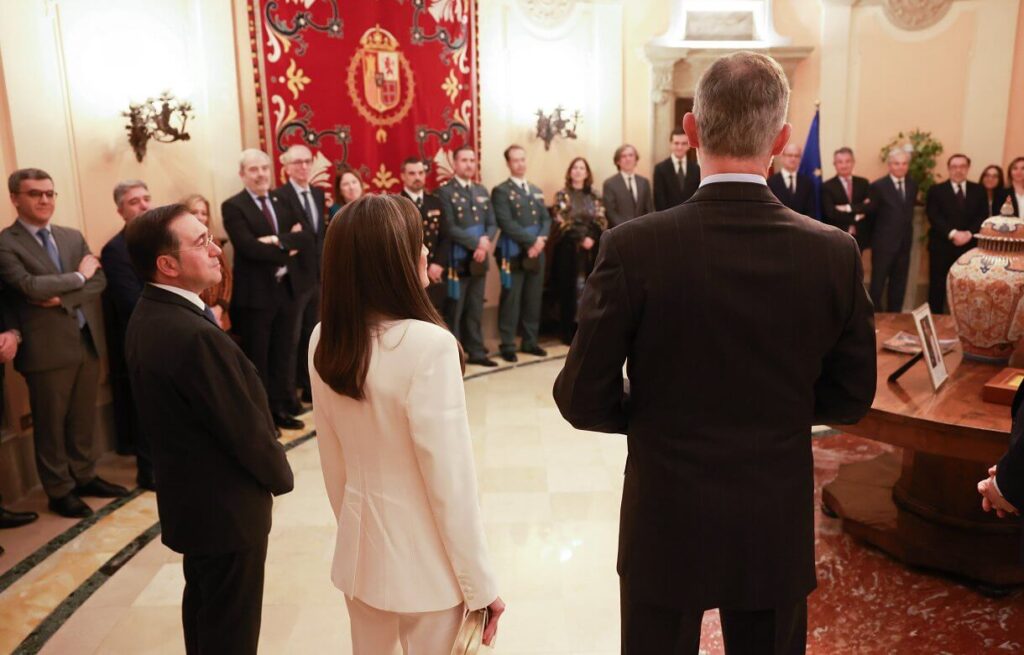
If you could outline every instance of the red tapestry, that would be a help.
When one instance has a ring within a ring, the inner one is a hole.
[[[272,155],[278,180],[286,180],[278,157],[292,144],[305,143],[314,151],[314,183],[330,192],[336,166],[344,163],[359,171],[369,191],[397,193],[402,187],[398,175],[402,160],[415,155],[427,164],[432,186],[452,177],[452,151],[464,143],[479,147],[476,0],[253,0],[248,4],[250,33],[256,81],[261,147]]]

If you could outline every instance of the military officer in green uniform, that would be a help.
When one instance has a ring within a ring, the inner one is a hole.
[[[484,300],[484,289],[489,256],[493,248],[492,244],[497,232],[495,217],[487,189],[473,180],[477,172],[477,156],[471,146],[463,145],[453,152],[455,176],[436,191],[442,203],[445,230],[451,242],[448,277],[449,301],[446,308],[445,317],[448,325],[467,353],[469,363],[490,367],[497,366],[496,362],[488,357],[483,341],[481,322]]]
[[[496,257],[501,270],[502,288],[499,309],[500,350],[502,358],[509,362],[516,362],[516,335],[518,327],[522,324],[522,352],[539,356],[548,354],[538,345],[538,338],[544,274],[544,251],[551,224],[551,218],[545,205],[543,193],[539,187],[529,184],[526,180],[526,152],[521,146],[512,145],[505,150],[504,155],[511,175],[509,179],[494,188],[491,197],[498,226],[501,231],[497,247]]]

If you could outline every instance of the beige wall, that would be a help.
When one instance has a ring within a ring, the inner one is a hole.
[[[1024,155],[1024,5],[1018,11],[1015,45],[1013,49],[1013,69],[1010,86],[1010,100],[1005,143],[1002,162],[1004,166],[1015,157]]]

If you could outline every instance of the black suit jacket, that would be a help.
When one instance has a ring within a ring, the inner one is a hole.
[[[141,426],[151,440],[152,456],[159,485],[157,496],[163,543],[176,552],[201,555],[221,554],[245,549],[265,539],[271,527],[272,495],[284,494],[293,488],[293,476],[283,448],[276,438],[267,398],[256,369],[230,337],[204,315],[199,308],[181,296],[147,284],[131,318],[126,339],[126,359]]]
[[[234,248],[233,285],[232,306],[249,308],[267,308],[273,305],[277,281],[275,273],[280,266],[287,266],[288,272],[285,282],[294,296],[315,285],[315,259],[310,256],[314,247],[313,236],[307,228],[295,233],[290,231],[295,223],[306,224],[293,210],[291,204],[275,191],[269,193],[277,219],[281,247],[259,242],[260,237],[273,235],[273,231],[256,202],[252,198],[245,189],[223,202],[221,209],[225,229]],[[289,250],[299,250],[298,255],[289,256]]]
[[[554,384],[554,397],[563,416],[578,429],[627,434],[628,451],[621,514],[618,570],[639,602],[693,610],[707,608],[766,609],[802,599],[815,587],[811,424],[854,423],[867,412],[873,400],[876,380],[876,351],[872,309],[863,285],[860,252],[851,236],[786,208],[764,186],[745,183],[717,183],[702,187],[685,204],[618,227],[602,235],[595,269],[587,281],[579,309],[579,327],[563,369]],[[624,392],[623,363],[628,362],[628,392]]]
[[[123,229],[102,247],[100,259],[107,278],[107,286],[103,293],[104,311],[106,322],[106,336],[112,372],[121,375],[125,375],[124,360],[124,341],[130,317],[143,289],[143,282],[131,263]]]
[[[423,191],[423,205],[419,208],[424,232],[424,244],[428,249],[428,264],[437,264],[447,269],[450,258],[451,244],[445,227],[443,206],[439,198],[434,195]],[[403,190],[398,194],[414,203],[410,196]]]
[[[975,245],[975,241],[958,248],[948,239],[950,230],[964,230],[975,234],[980,230],[982,222],[987,218],[988,203],[984,188],[979,184],[969,181],[965,182],[965,197],[963,206],[959,206],[951,181],[933,185],[928,191],[926,197],[926,213],[929,223],[929,248],[934,250],[957,251],[965,251]]]
[[[869,191],[870,202],[869,212],[874,222],[872,229],[872,248],[875,253],[898,251],[904,248],[910,248],[913,235],[913,215],[918,189],[917,184],[908,176],[904,178],[905,197],[901,199],[891,176],[887,175],[871,183]]]
[[[1024,435],[1024,389],[1024,384],[1017,391],[1011,408],[1013,419],[1011,431],[1009,448],[997,465],[997,472],[996,481],[1003,497],[1020,511],[1024,511]],[[1024,539],[1022,539],[1021,548],[1021,559],[1024,563]]]
[[[784,205],[805,216],[811,217],[815,216],[813,185],[813,180],[809,177],[798,173],[797,178],[795,194],[791,193],[785,183],[782,173],[778,172],[772,175],[768,180],[768,186],[775,196]]]
[[[673,207],[689,199],[700,185],[700,166],[693,158],[688,158],[686,164],[685,184],[680,186],[672,158],[670,157],[655,165],[653,179],[655,211],[661,211]]]
[[[293,185],[289,182],[275,190],[279,196],[287,201],[294,215],[300,219],[305,227],[313,237],[313,246],[307,257],[306,264],[314,268],[315,278],[318,282],[321,278],[322,266],[322,255],[327,226],[330,218],[326,206],[326,199],[324,190],[314,186],[310,186],[312,201],[318,214],[316,230],[309,220],[302,202]]]

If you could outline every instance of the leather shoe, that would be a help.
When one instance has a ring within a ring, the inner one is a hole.
[[[67,518],[87,518],[93,514],[93,510],[78,496],[74,493],[70,493],[60,498],[50,499],[49,504],[50,510],[58,514]]]
[[[471,357],[468,359],[468,363],[485,367],[497,367],[498,363],[492,360],[485,356],[481,357]]]
[[[34,512],[20,512],[10,511],[0,507],[0,529],[16,528],[33,522],[38,519],[38,514]]]
[[[313,401],[312,402],[312,397],[311,390],[304,389],[301,394],[301,401],[306,404],[311,405]]]
[[[513,352],[501,352],[501,358],[507,362],[513,363],[518,362],[518,356]]]
[[[108,482],[97,476],[89,482],[83,485],[79,485],[75,490],[75,494],[84,497],[113,498],[117,498],[126,496],[130,493],[125,487]]]
[[[529,348],[523,348],[522,351],[524,354],[528,354],[533,355],[539,357],[545,357],[548,355],[547,351],[540,347],[535,345]]]
[[[304,428],[305,424],[301,421],[287,414],[278,412],[273,415],[273,420],[275,425],[283,429],[296,430]]]

